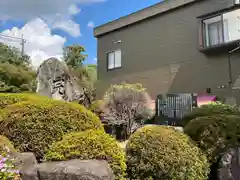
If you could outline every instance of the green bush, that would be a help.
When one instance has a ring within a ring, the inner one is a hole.
[[[62,101],[56,101],[48,99],[50,100],[38,101],[25,101],[5,107],[3,111],[1,111],[0,116],[0,133],[6,137],[13,142],[14,146],[22,152],[31,151],[29,152],[34,152],[38,160],[41,161],[44,154],[47,150],[49,146],[55,141],[61,140],[61,137],[66,133],[76,131],[83,131],[91,129],[98,129],[103,130],[103,127],[98,117],[84,107],[80,105],[71,103],[67,103]]]
[[[0,155],[5,156],[7,154],[17,153],[16,152],[16,151],[14,147],[10,141],[5,137],[0,135]]]
[[[134,128],[144,123],[143,121],[151,118],[154,116],[154,112],[152,109],[152,101],[150,96],[145,88],[140,84],[127,84],[123,83],[123,84],[112,85],[106,92],[103,99],[104,120],[107,124],[115,127],[119,125],[125,126],[124,132],[127,138],[134,132]]]
[[[180,132],[169,127],[161,126],[157,126],[146,126],[140,129],[133,134],[130,138],[126,148],[127,156],[127,164],[128,174],[130,179],[138,179],[136,180],[148,179],[181,180],[206,180],[208,176],[209,170],[209,165],[207,159],[204,154],[202,154],[199,148],[195,146],[189,137]]]
[[[5,108],[6,106],[14,104],[19,102],[31,100],[32,101],[36,101],[45,100],[49,99],[47,97],[36,95],[38,94],[22,93],[0,93],[0,109]]]
[[[47,161],[54,161],[65,160],[76,159],[74,158],[85,160],[89,159],[106,160],[110,165],[115,175],[115,179],[124,179],[125,175],[126,167],[124,153],[120,146],[118,144],[116,140],[109,135],[101,131],[95,131],[91,130],[91,131],[80,132],[76,133],[71,133],[63,137],[62,141],[56,142],[51,146],[48,152],[45,157]]]
[[[207,155],[208,158],[211,163],[216,163],[220,153],[226,148],[232,147],[233,146],[240,145],[240,117],[235,115],[220,115],[218,116],[200,117],[193,120],[184,128],[184,132],[190,136]]]
[[[31,89],[31,87],[27,84],[23,84],[20,86],[20,90],[23,91],[30,91]]]
[[[231,115],[236,114],[234,115],[239,114],[240,116],[240,112],[237,107],[225,104],[224,104],[217,102],[212,102],[214,103],[207,104],[197,108],[193,109],[193,111],[186,115],[183,119],[182,124],[184,128],[188,123],[190,121],[193,119],[197,118],[195,117],[209,116],[221,114],[227,114]]]
[[[23,84],[30,84],[30,83],[34,78],[35,80],[36,73],[29,68],[21,66],[22,65],[16,65],[8,63],[1,63],[0,61],[0,81],[3,81],[6,85],[11,86],[13,86],[19,88]]]

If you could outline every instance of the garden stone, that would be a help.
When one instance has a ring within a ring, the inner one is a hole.
[[[76,77],[75,77],[71,74],[69,69],[65,62],[59,60],[55,58],[48,58],[50,59],[44,61],[40,66],[37,71],[37,88],[36,92],[43,96],[45,96],[58,100],[64,100],[69,102],[76,101],[83,105],[88,107],[90,103],[90,102],[83,88],[79,86],[76,82]]]
[[[28,169],[23,173],[23,180],[113,180],[114,178],[113,173],[111,169],[106,161],[88,160],[71,160],[69,161],[62,161],[54,162],[42,163]]]
[[[20,172],[25,170],[31,167],[36,164],[37,164],[37,162],[36,158],[33,153],[28,152],[26,153],[19,153],[21,154],[17,155],[16,160],[16,165],[20,171]]]
[[[233,180],[240,179],[240,149],[239,147],[237,148],[231,148],[226,151],[222,156],[219,163],[218,174],[218,176],[219,180]]]

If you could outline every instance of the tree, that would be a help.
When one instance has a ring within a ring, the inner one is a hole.
[[[91,102],[95,99],[95,83],[97,79],[96,66],[97,65],[92,64],[88,65],[84,65],[83,63],[87,56],[85,53],[85,49],[84,47],[80,45],[75,44],[65,47],[63,50],[63,59],[66,63],[69,69],[70,73],[74,76],[76,81],[84,90],[85,95],[86,95]]]
[[[0,83],[1,81],[0,90],[2,92],[15,92],[20,90],[23,89],[24,86],[29,85],[29,90],[34,90],[31,86],[36,77],[36,73],[32,70],[28,69],[25,68],[27,67],[18,66],[13,64],[5,63],[0,63]]]
[[[15,65],[28,67],[30,64],[30,57],[27,55],[23,55],[23,57],[21,53],[17,48],[6,45],[2,43],[0,43],[0,63],[6,63],[13,64]]]
[[[86,94],[89,98],[91,102],[95,100],[96,93],[95,95],[96,90],[95,85],[97,78],[97,70],[96,65],[92,64],[88,64],[90,65],[85,65],[81,67],[72,70],[72,71],[76,78],[76,82],[82,87],[84,88]]]
[[[30,58],[27,54],[22,56],[21,52],[16,48],[15,47],[11,47],[2,43],[0,43],[0,92],[17,92],[22,90],[26,91],[27,89],[30,90],[34,90],[33,86],[35,82],[34,83],[36,76],[36,72],[30,67],[31,63],[30,62]],[[25,88],[28,86],[30,88]]]
[[[76,68],[82,65],[87,56],[87,55],[82,54],[85,53],[85,49],[84,47],[80,45],[74,44],[75,45],[66,46],[63,50],[63,59],[66,63],[69,66],[75,69]]]
[[[151,99],[147,92],[145,88],[143,88],[141,84],[122,84],[118,85],[112,85],[107,91],[104,96],[103,103],[104,119],[108,124],[115,125],[124,125],[126,128],[126,134],[128,138],[143,122],[141,122],[148,119],[153,116],[153,112],[150,107]]]

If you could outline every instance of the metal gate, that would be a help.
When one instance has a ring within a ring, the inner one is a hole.
[[[156,120],[155,120],[157,124],[171,125],[174,126],[180,125],[180,123],[182,119],[187,113],[191,112],[194,107],[197,107],[197,96],[198,95],[189,93],[183,94],[178,94],[180,93],[176,94],[168,94],[164,95],[162,94],[157,96],[156,105]]]

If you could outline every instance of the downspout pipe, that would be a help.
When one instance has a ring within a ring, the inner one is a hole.
[[[229,72],[228,70],[229,76],[229,88],[233,87],[232,86],[232,80],[233,82],[232,77],[232,69],[231,58],[231,54],[235,52],[240,49],[240,43],[238,43],[238,47],[235,48],[229,51],[228,52],[228,64]]]

